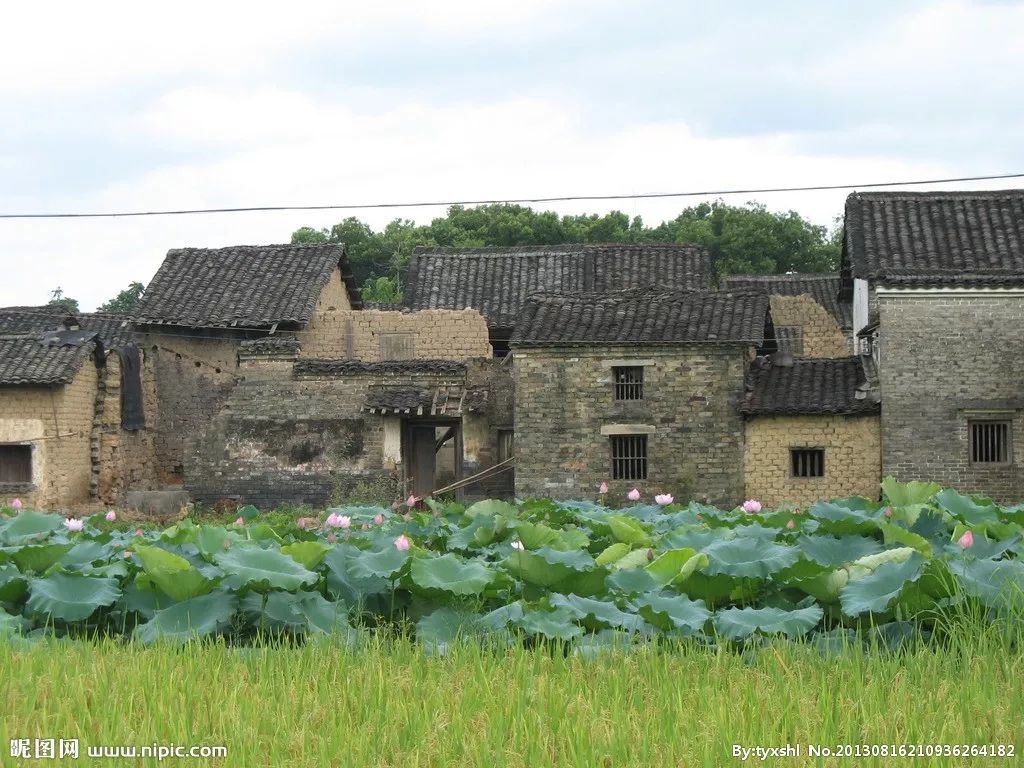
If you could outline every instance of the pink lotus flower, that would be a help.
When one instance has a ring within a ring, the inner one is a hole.
[[[974,543],[974,539],[973,534],[969,529],[959,538],[958,542],[961,547],[965,549],[972,547]]]
[[[795,529],[796,525],[794,520],[791,519],[787,524],[785,528],[790,529],[790,530]]]
[[[599,487],[599,492],[600,494],[604,494],[608,493],[609,487],[607,483],[606,482],[602,482]]]
[[[334,543],[337,541],[337,537],[335,533],[331,532],[326,536],[326,540],[330,543]]]
[[[891,507],[888,507],[884,508],[883,513],[886,518],[891,518],[893,515],[893,511]]]
[[[638,501],[641,497],[641,492],[636,488],[634,488],[628,492],[627,497],[630,501]]]
[[[674,502],[674,497],[670,494],[659,494],[655,496],[655,501],[658,505],[665,506],[670,504]]]
[[[65,527],[71,532],[78,532],[83,530],[84,526],[83,520],[76,518],[69,518],[64,521]]]
[[[405,551],[409,550],[411,543],[410,539],[403,534],[394,539],[394,545],[397,549],[401,551]]]
[[[134,533],[135,537],[140,537],[144,535],[144,532],[142,528],[137,528]]]
[[[416,506],[416,505],[419,500],[415,495],[410,494],[405,503],[407,507],[411,508]]]
[[[10,504],[11,508],[17,511],[21,511],[23,504],[20,498],[14,498]]]
[[[373,519],[373,522],[378,525],[383,523],[384,521],[384,516],[382,513],[378,513]]]
[[[351,526],[351,516],[340,515],[332,512],[327,518],[324,524],[329,527],[346,529]]]
[[[245,524],[245,521],[243,517],[239,516],[234,522],[235,525],[241,526]]]
[[[511,547],[516,550],[520,551],[524,551],[525,548],[523,543],[519,540],[515,540],[511,542]]]
[[[756,513],[762,510],[762,506],[760,502],[754,499],[747,499],[741,506],[743,511],[750,514]]]
[[[105,515],[106,521],[110,522],[114,522],[117,518],[116,512],[113,510],[109,510]]]

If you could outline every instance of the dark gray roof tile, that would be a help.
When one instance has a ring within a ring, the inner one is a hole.
[[[743,407],[743,412],[749,415],[811,415],[844,414],[848,415],[878,413],[880,405],[869,396],[858,400],[856,396],[857,391],[866,381],[862,363],[858,357],[832,359],[795,359],[790,366],[769,365],[751,371],[751,387]]]
[[[771,295],[788,296],[809,295],[832,315],[842,327],[852,327],[852,303],[840,301],[840,277],[838,273],[791,273],[778,275],[764,275],[742,274],[723,277],[721,288],[732,290],[762,290]]]
[[[70,383],[96,347],[90,338],[78,345],[48,345],[35,336],[2,336],[0,340],[0,385],[57,385]]]

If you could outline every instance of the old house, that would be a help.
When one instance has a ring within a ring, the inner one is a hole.
[[[744,490],[742,406],[747,372],[757,353],[775,351],[768,296],[760,292],[698,292],[636,289],[601,293],[540,293],[528,297],[519,315],[512,340],[515,376],[516,494],[574,498],[591,496],[602,481],[621,495],[634,486],[671,493],[681,498],[705,497],[716,503],[731,505],[740,500]]]
[[[820,499],[861,495],[871,498],[877,497],[880,473],[879,403],[869,390],[864,361],[858,357],[828,359],[779,357],[758,359],[750,373],[748,391],[741,410],[746,418],[744,456],[746,496],[773,506],[784,504],[809,505]]]
[[[853,303],[853,326],[875,361],[881,403],[882,472],[902,480],[923,479],[1009,501],[1024,497],[1024,382],[1019,365],[1024,356],[1024,190],[983,192],[857,193],[847,198],[841,272],[845,299]]]
[[[70,508],[118,501],[129,487],[148,488],[156,482],[152,438],[144,426],[153,413],[137,363],[138,358],[125,318],[93,314],[72,315],[46,306],[0,308],[0,496],[19,496],[29,504],[43,508]]]
[[[836,358],[853,353],[852,304],[840,300],[841,286],[840,276],[835,273],[788,273],[781,275],[730,275],[722,278],[721,287],[726,290],[761,291],[769,294],[776,337],[780,349],[799,357]]]
[[[628,288],[651,287],[688,290],[706,290],[711,288],[714,274],[708,251],[700,246],[668,244],[564,244],[566,245],[475,248],[437,248],[417,247],[411,256],[406,287],[406,305],[413,310],[474,308],[486,318],[491,346],[495,356],[503,357],[509,353],[509,342],[527,296],[538,291],[554,291],[566,293],[615,291]]]

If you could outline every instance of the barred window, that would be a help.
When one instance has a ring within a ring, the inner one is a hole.
[[[797,478],[817,478],[824,477],[824,449],[812,448],[791,449],[791,476]]]
[[[1010,462],[1010,442],[1011,438],[1010,421],[978,421],[969,423],[971,450],[971,463],[1004,464]]]
[[[640,366],[623,366],[621,367],[613,367],[614,395],[614,401],[643,400],[644,367]]]
[[[32,483],[32,456],[31,445],[0,445],[0,483]]]
[[[647,480],[647,435],[610,435],[612,462],[612,479],[617,480]]]

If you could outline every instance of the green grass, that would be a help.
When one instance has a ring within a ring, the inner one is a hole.
[[[803,744],[803,758],[769,759],[767,765],[887,765],[903,760],[808,759],[806,744],[1013,744],[1021,755],[1024,657],[1019,621],[1007,635],[994,626],[973,622],[954,628],[951,643],[940,649],[920,645],[898,653],[847,652],[827,657],[807,646],[781,642],[744,654],[683,646],[601,655],[594,659],[517,647],[499,653],[464,644],[439,658],[401,640],[350,651],[333,645],[234,648],[212,642],[147,648],[110,641],[60,641],[0,646],[0,745],[5,763],[10,738],[80,738],[83,744],[226,744],[230,755],[225,761],[164,761],[168,764],[251,766],[709,766],[738,764],[731,746]],[[1015,760],[913,759],[915,765],[1013,765]],[[139,760],[101,761],[82,758],[76,765],[158,764]]]

